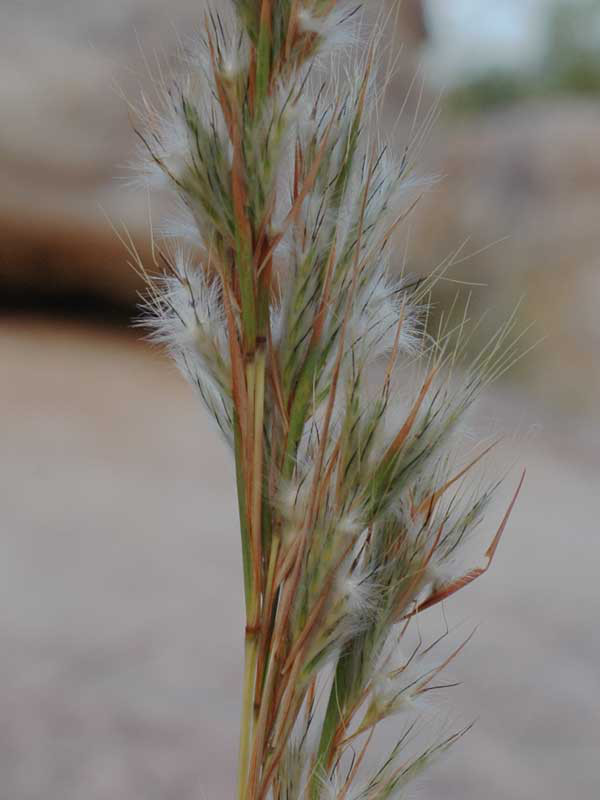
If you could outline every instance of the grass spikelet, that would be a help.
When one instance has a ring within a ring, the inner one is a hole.
[[[238,800],[301,800],[401,797],[406,785],[465,731],[433,742],[415,757],[406,755],[412,722],[380,770],[365,777],[364,758],[376,726],[390,716],[419,715],[421,700],[443,686],[439,674],[464,646],[437,660],[420,643],[407,658],[399,658],[418,614],[444,600],[488,570],[517,494],[496,532],[489,537],[484,567],[462,569],[460,554],[472,533],[481,527],[496,485],[477,486],[471,471],[488,452],[483,446],[471,459],[456,465],[454,439],[463,417],[482,389],[504,372],[520,352],[512,317],[470,364],[465,363],[467,320],[451,331],[442,324],[436,338],[427,333],[427,296],[443,268],[424,282],[395,277],[391,242],[414,202],[420,183],[410,172],[410,150],[396,159],[372,124],[381,114],[376,52],[381,49],[381,34],[365,45],[356,37],[357,7],[330,0],[234,0],[227,12],[220,5],[207,12],[184,74],[164,89],[162,111],[145,102],[139,132],[149,172],[169,184],[182,215],[171,227],[184,232],[190,251],[170,244],[159,252],[165,272],[152,280],[143,318],[156,341],[163,343],[196,388],[232,450],[236,466],[246,611],[245,648],[238,782]],[[334,44],[350,40],[350,54],[331,56]]]

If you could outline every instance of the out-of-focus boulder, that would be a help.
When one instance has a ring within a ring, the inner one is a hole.
[[[22,293],[27,297],[91,292],[118,303],[132,303],[139,281],[125,265],[125,253],[105,217],[128,227],[143,248],[146,237],[148,211],[143,194],[127,188],[125,178],[131,177],[129,166],[136,148],[123,95],[136,99],[149,74],[143,58],[153,59],[154,52],[169,53],[176,45],[175,20],[182,31],[200,21],[199,0],[173,0],[168,5],[158,0],[112,0],[103,3],[35,0],[8,0],[3,3],[0,36],[0,106],[2,110],[0,141],[0,279],[4,294]]]
[[[143,252],[148,246],[148,205],[145,193],[127,186],[137,142],[130,122],[126,98],[136,104],[142,88],[148,90],[151,72],[156,74],[158,62],[170,61],[183,38],[201,28],[205,0],[110,0],[100,3],[92,0],[5,0],[2,5],[0,33],[0,105],[2,112],[0,135],[0,285],[4,295],[25,294],[23,299],[90,292],[115,303],[131,305],[140,282],[132,270],[127,269],[125,251],[106,219],[128,228]],[[401,31],[408,25],[407,39],[413,43],[418,36],[418,0],[400,5],[398,24]],[[377,0],[367,5],[372,15],[382,8]]]
[[[491,320],[497,322],[523,297],[520,319],[535,322],[537,333],[548,338],[525,363],[527,376],[534,379],[547,400],[556,399],[567,407],[595,409],[600,391],[600,362],[597,357],[600,338],[597,309],[600,302],[600,163],[598,140],[600,109],[594,102],[565,100],[533,106],[529,105],[476,116],[442,127],[436,132],[432,160],[442,179],[427,196],[413,218],[412,254],[419,270],[427,271],[463,244],[458,262],[448,273],[449,278],[487,284],[473,289],[476,309],[492,308]],[[454,293],[457,286],[441,283]],[[472,258],[463,258],[484,248]]]

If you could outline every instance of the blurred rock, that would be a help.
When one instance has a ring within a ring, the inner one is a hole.
[[[520,320],[537,324],[531,338],[548,337],[526,364],[525,372],[546,401],[559,401],[566,409],[596,411],[600,388],[600,360],[596,357],[600,339],[596,307],[600,302],[600,162],[598,146],[600,110],[595,102],[566,100],[532,106],[527,105],[438,126],[428,162],[443,178],[426,197],[413,218],[412,255],[419,271],[428,271],[460,246],[459,263],[448,272],[449,278],[486,284],[485,288],[473,287],[475,310],[492,309],[491,325],[506,316],[523,296]],[[441,284],[449,294],[457,291],[454,283]]]
[[[113,0],[104,3],[31,0],[9,0],[3,3],[0,39],[0,104],[4,113],[0,136],[0,278],[5,292],[59,296],[63,293],[86,291],[113,302],[132,304],[139,281],[126,266],[125,253],[105,217],[117,225],[126,225],[143,248],[147,237],[147,207],[144,195],[127,188],[124,179],[132,176],[128,165],[136,149],[123,95],[135,98],[149,77],[142,52],[151,59],[157,49],[168,55],[176,46],[175,19],[184,31],[199,21],[198,0],[175,0],[167,5],[159,0]]]
[[[132,305],[140,281],[126,265],[125,251],[108,223],[129,228],[143,255],[147,255],[148,225],[148,199],[143,191],[126,186],[135,173],[131,168],[137,144],[129,119],[126,98],[135,103],[142,88],[149,89],[151,72],[156,73],[158,63],[171,61],[182,38],[201,28],[204,0],[111,0],[101,3],[66,0],[5,0],[2,5],[2,27],[0,33],[0,106],[3,112],[0,133],[0,284],[5,296],[55,296],[88,292],[114,303]],[[415,44],[419,37],[419,0],[400,5],[398,21],[400,32],[406,28],[408,41]],[[377,2],[368,5],[372,13],[380,8]]]

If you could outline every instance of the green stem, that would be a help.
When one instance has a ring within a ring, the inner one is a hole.
[[[268,91],[271,62],[271,48],[272,44],[271,27],[271,13],[268,3],[262,2],[260,25],[256,54],[257,58],[256,65],[256,105],[259,110],[263,101],[267,95]]]
[[[248,392],[252,399],[253,446],[250,482],[250,508],[246,510],[246,528],[252,538],[254,546],[250,546],[251,590],[247,607],[247,622],[245,642],[245,657],[240,734],[238,789],[238,800],[247,800],[250,778],[249,773],[251,741],[253,736],[254,702],[256,688],[258,655],[259,655],[261,574],[260,551],[262,536],[263,451],[264,447],[263,435],[266,359],[266,355],[262,347],[247,368],[247,380]],[[253,563],[257,557],[260,563]]]
[[[249,616],[253,587],[253,578],[249,534],[246,503],[243,458],[243,446],[241,438],[241,432],[237,412],[235,412],[234,427],[234,439],[236,474],[236,479],[239,513],[241,541],[246,616],[249,620]]]
[[[328,704],[321,731],[321,736],[311,783],[310,800],[318,800],[321,794],[322,778],[328,768],[331,758],[335,735],[346,703],[348,692],[348,685],[346,677],[346,667],[348,655],[342,654],[338,661],[334,679],[330,692]]]
[[[249,749],[251,738],[252,710],[257,651],[257,635],[253,626],[256,616],[256,594],[253,570],[248,513],[245,488],[245,475],[243,461],[243,446],[238,418],[235,420],[235,452],[237,485],[240,521],[246,616],[246,624],[244,664],[244,676],[243,680],[238,773],[238,799],[245,799],[249,756]]]
[[[242,710],[240,730],[240,740],[238,774],[238,800],[246,800],[248,776],[248,771],[252,730],[254,698],[254,692],[258,651],[257,631],[253,629],[247,629],[245,643],[244,673],[242,699]]]
[[[253,369],[254,397],[254,441],[252,487],[252,523],[253,535],[262,545],[262,509],[264,441],[263,430],[264,424],[266,355],[263,347],[257,351]]]

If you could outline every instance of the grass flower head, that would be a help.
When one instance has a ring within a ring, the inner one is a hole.
[[[345,798],[376,800],[403,796],[404,787],[458,735],[435,742],[407,761],[405,732],[379,771],[364,778],[364,755],[375,727],[389,716],[415,716],[451,657],[424,667],[422,645],[406,658],[398,658],[417,615],[453,594],[488,569],[460,572],[458,554],[482,518],[494,486],[474,493],[468,483],[471,465],[452,465],[451,438],[479,391],[505,369],[514,356],[508,323],[457,380],[451,374],[462,353],[461,335],[442,330],[437,339],[426,333],[426,304],[432,282],[395,278],[392,243],[412,203],[416,185],[408,152],[396,160],[373,125],[381,108],[376,55],[381,39],[362,45],[356,31],[358,8],[331,0],[234,0],[229,11],[208,10],[195,50],[186,61],[187,72],[165,89],[163,110],[145,104],[146,125],[140,131],[149,174],[158,175],[175,193],[193,249],[160,252],[165,274],[153,280],[146,311],[155,339],[164,343],[195,388],[232,449],[236,466],[246,607],[245,659],[239,766],[239,800]],[[489,566],[506,522],[506,516],[486,552]],[[350,42],[350,55],[337,49],[340,42]]]

